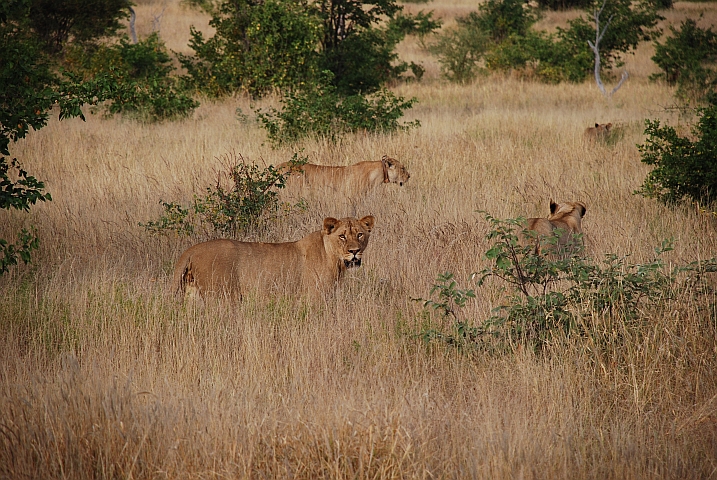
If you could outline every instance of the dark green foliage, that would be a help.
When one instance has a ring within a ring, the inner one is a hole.
[[[121,37],[119,44],[94,46],[90,48],[79,47],[71,48],[67,57],[67,61],[73,71],[83,76],[85,80],[106,76],[115,86],[113,95],[108,98],[107,111],[112,114],[118,113],[131,114],[152,121],[175,118],[190,115],[199,104],[184,92],[177,78],[170,75],[174,70],[169,54],[157,34],[153,33],[145,39],[135,44],[131,43],[127,37]]]
[[[394,48],[406,34],[425,35],[440,25],[430,14],[399,15],[401,8],[392,0],[321,0],[309,4],[296,0],[225,0],[214,9],[211,24],[217,31],[209,40],[195,29],[191,30],[190,46],[195,52],[194,56],[180,56],[181,63],[188,71],[187,78],[195,88],[213,96],[227,95],[239,91],[246,91],[256,97],[274,89],[285,91],[301,88],[308,83],[316,82],[320,71],[332,71],[332,84],[341,95],[372,92],[411,69],[417,77],[423,72],[420,66],[399,61]]]
[[[554,10],[582,9],[588,6],[592,3],[592,0],[538,0],[539,7]]]
[[[165,235],[171,232],[181,236],[187,236],[201,232],[209,236],[227,236],[236,237],[239,233],[258,228],[265,217],[277,214],[282,206],[290,210],[291,206],[281,205],[278,199],[278,190],[285,187],[285,176],[271,165],[264,169],[244,161],[243,157],[230,154],[224,158],[228,170],[219,173],[216,184],[212,187],[207,187],[205,196],[200,197],[195,195],[192,205],[184,207],[179,204],[160,201],[165,211],[159,220],[141,224],[149,233]],[[306,161],[299,159],[295,153],[292,160],[298,164]]]
[[[442,75],[451,81],[463,83],[473,80],[480,70],[480,62],[492,46],[489,35],[480,29],[466,18],[457,18],[458,25],[442,33],[433,44],[429,46],[429,51],[438,57],[441,68]]]
[[[532,31],[531,27],[539,16],[528,4],[518,0],[490,0],[468,16],[460,19],[457,26],[441,35],[431,49],[439,58],[444,76],[454,81],[464,81],[472,79],[483,62],[487,70],[517,70],[528,76],[535,76],[547,82],[571,81],[576,82],[583,80],[593,73],[594,57],[587,40],[595,41],[595,24],[592,14],[602,6],[602,1],[593,0],[584,5],[588,15],[569,21],[569,28],[558,28],[555,34]],[[654,38],[659,32],[655,25],[660,18],[653,3],[649,1],[607,0],[601,16],[601,29],[610,21],[610,25],[600,44],[601,68],[608,70],[621,64],[621,56],[635,48],[639,42]]]
[[[650,78],[663,78],[670,85],[678,84],[678,95],[686,100],[701,101],[709,91],[715,92],[717,84],[717,71],[714,67],[717,56],[717,33],[713,32],[711,27],[707,29],[699,28],[694,19],[687,19],[681,23],[680,28],[670,27],[673,36],[665,40],[664,44],[655,43],[655,55],[651,58],[663,72],[655,75]]]
[[[284,106],[282,110],[271,109],[267,112],[257,111],[257,117],[267,131],[269,139],[276,145],[295,142],[307,136],[323,137],[334,141],[344,134],[361,130],[371,132],[390,132],[419,126],[418,121],[402,125],[398,122],[404,110],[412,107],[416,99],[406,100],[402,97],[397,97],[387,90],[382,90],[371,96],[354,95],[348,96],[339,95],[334,87],[330,85],[311,85],[304,89],[291,92],[283,97],[282,102]]]
[[[288,0],[268,0],[264,2],[252,0],[227,0],[222,3],[209,24],[217,30],[213,37],[205,39],[202,33],[192,27],[190,45],[195,52],[194,56],[179,55],[181,64],[188,70],[188,80],[196,89],[213,96],[227,95],[237,91],[246,91],[255,96],[261,95],[274,88],[287,88],[298,86],[312,79],[316,73],[317,54],[316,49],[320,36],[320,23],[310,12],[299,3]]]
[[[0,208],[26,211],[38,201],[50,201],[50,193],[44,193],[44,184],[22,169],[17,159],[9,159],[11,143],[26,136],[31,129],[38,130],[47,124],[50,109],[55,105],[59,106],[59,119],[78,116],[84,119],[81,108],[85,104],[95,104],[105,100],[113,90],[113,84],[105,77],[100,77],[92,82],[81,83],[72,75],[62,78],[55,73],[52,60],[44,53],[42,43],[33,33],[29,26],[29,1],[11,1],[0,4]],[[16,264],[18,257],[26,263],[30,260],[30,251],[37,248],[38,240],[34,233],[23,230],[19,236],[17,245],[8,244],[6,240],[0,238],[0,273],[4,273],[10,265]]]
[[[121,20],[129,17],[130,2],[126,0],[29,0],[29,23],[45,46],[48,52],[55,53],[60,52],[69,40],[81,43],[91,41],[101,37],[114,35],[121,27]]]
[[[463,349],[502,349],[519,344],[540,350],[551,343],[556,336],[592,336],[597,332],[588,330],[582,318],[603,317],[634,325],[647,319],[668,300],[684,294],[697,295],[711,292],[699,281],[706,273],[717,272],[717,258],[668,269],[660,256],[673,248],[668,240],[655,250],[655,259],[643,264],[630,263],[627,256],[606,255],[600,263],[583,256],[579,248],[570,254],[553,257],[536,254],[534,242],[520,240],[536,234],[524,229],[524,218],[500,220],[485,214],[492,228],[486,237],[493,244],[484,257],[492,264],[477,274],[477,287],[483,286],[492,278],[506,287],[507,297],[488,319],[475,324],[458,311],[477,293],[473,290],[462,290],[449,272],[440,276],[431,291],[431,295],[439,294],[437,300],[420,300],[440,313],[444,320],[442,327],[426,329],[419,335],[426,340],[440,340]],[[557,245],[562,232],[556,232],[554,236],[544,240]],[[451,319],[452,323],[446,331],[445,319]]]
[[[538,19],[538,13],[523,0],[489,0],[478,7],[478,12],[472,12],[458,23],[468,27],[474,27],[488,34],[494,42],[500,42],[512,35],[524,36],[530,28]]]
[[[636,193],[668,203],[674,203],[685,198],[707,204],[717,201],[717,104],[713,104],[708,107],[698,109],[699,121],[692,131],[693,140],[679,136],[673,127],[667,126],[661,127],[659,121],[646,120],[645,134],[647,138],[644,144],[638,145],[642,162],[654,167],[645,180],[640,190]]]
[[[0,239],[0,276],[9,270],[9,267],[17,264],[19,259],[26,264],[30,263],[32,250],[36,250],[39,246],[39,239],[34,231],[30,232],[24,228],[18,236],[17,244],[9,244],[5,239]]]
[[[634,1],[630,0],[595,0],[586,9],[588,15],[569,21],[569,29],[558,28],[558,38],[567,45],[571,45],[576,52],[587,48],[587,40],[595,41],[595,23],[591,15],[605,4],[600,17],[601,30],[610,21],[609,27],[600,43],[601,62],[606,69],[622,66],[621,55],[635,49],[640,42],[653,40],[662,32],[656,26],[658,21],[665,18],[658,14],[654,2],[647,0]]]

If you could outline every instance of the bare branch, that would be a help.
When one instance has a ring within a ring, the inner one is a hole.
[[[135,27],[136,14],[134,9],[130,6],[129,8],[130,12],[130,20],[129,25],[130,33],[132,40],[133,45],[138,43]]]
[[[625,70],[622,75],[621,79],[617,85],[612,90],[609,95],[611,97],[622,85],[627,79],[629,75],[627,71]]]

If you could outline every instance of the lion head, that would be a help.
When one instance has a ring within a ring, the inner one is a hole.
[[[384,155],[381,160],[384,170],[384,183],[396,183],[401,186],[409,180],[410,176],[405,166],[397,160],[386,155]]]
[[[375,221],[374,217],[369,215],[360,219],[350,218],[337,219],[330,217],[324,219],[322,232],[325,249],[329,255],[335,256],[342,261],[345,268],[360,267],[363,253],[367,247],[371,231]]]

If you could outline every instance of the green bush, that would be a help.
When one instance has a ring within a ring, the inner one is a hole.
[[[122,20],[129,17],[129,8],[132,4],[126,0],[27,0],[29,7],[27,12],[30,26],[44,45],[47,51],[54,54],[61,52],[66,44],[70,41],[77,43],[88,43],[102,37],[113,36],[122,28]]]
[[[584,318],[608,318],[626,325],[638,325],[649,318],[667,301],[683,294],[698,295],[711,292],[700,281],[706,273],[717,272],[717,257],[668,269],[660,256],[673,248],[668,240],[655,250],[655,258],[647,263],[630,263],[627,256],[606,254],[601,262],[595,262],[578,250],[568,256],[554,257],[536,254],[534,241],[520,239],[535,238],[535,233],[525,229],[525,218],[501,220],[485,214],[491,228],[486,238],[493,244],[484,256],[492,264],[475,275],[478,287],[484,286],[489,279],[496,279],[506,290],[506,298],[486,320],[473,322],[460,312],[478,292],[461,289],[450,273],[441,274],[431,290],[431,296],[438,295],[436,300],[416,299],[438,312],[443,320],[439,325],[423,329],[419,336],[428,341],[439,340],[462,349],[502,350],[519,344],[541,351],[558,336],[593,336],[599,333],[586,327]],[[563,233],[559,231],[544,240],[555,245]]]
[[[466,18],[458,18],[456,27],[447,30],[437,37],[435,42],[429,46],[429,51],[438,57],[442,75],[450,81],[464,83],[473,80],[480,71],[481,63],[485,54],[491,47],[490,37],[476,25],[470,21],[470,17]]]
[[[274,144],[292,143],[309,136],[321,137],[334,141],[346,133],[362,131],[387,133],[419,126],[418,120],[403,125],[398,122],[404,111],[412,107],[416,99],[406,100],[402,97],[397,97],[387,90],[382,90],[368,97],[361,95],[342,96],[337,93],[336,88],[330,85],[314,85],[286,94],[282,99],[283,109],[279,110],[272,108],[265,112],[257,110],[257,116],[262,125],[266,129],[269,140]]]
[[[302,206],[281,205],[278,198],[278,190],[285,187],[285,176],[271,165],[263,169],[255,165],[247,163],[241,155],[230,154],[223,158],[228,170],[219,174],[215,185],[207,188],[204,196],[195,196],[192,204],[188,206],[160,201],[165,211],[158,220],[141,224],[150,234],[165,235],[172,233],[181,236],[189,236],[200,233],[206,236],[226,236],[235,237],[241,233],[259,228],[264,220],[279,213],[282,207],[289,211],[294,207]],[[291,161],[301,164],[306,162],[295,153]]]
[[[221,96],[244,90],[254,96],[259,96],[274,88],[291,88],[313,79],[317,71],[317,57],[316,48],[319,42],[321,27],[317,18],[298,2],[275,0],[260,1],[254,0],[223,1],[215,12],[209,24],[217,30],[213,37],[205,39],[202,33],[192,27],[191,32],[190,46],[195,52],[194,56],[179,55],[180,62],[188,73],[186,79],[196,89],[212,96]]]
[[[642,186],[636,193],[668,203],[675,203],[685,198],[709,205],[717,201],[717,126],[717,102],[707,107],[697,109],[699,120],[692,130],[692,139],[679,136],[673,127],[660,125],[659,120],[646,120],[645,134],[647,138],[644,144],[638,145],[642,163],[654,166],[653,170],[649,173]]]
[[[594,57],[587,40],[595,41],[595,24],[591,14],[603,4],[594,0],[584,6],[588,15],[569,21],[569,28],[558,28],[555,34],[532,31],[531,27],[539,16],[531,7],[518,0],[490,0],[466,17],[460,19],[457,26],[444,32],[429,50],[438,56],[444,76],[453,81],[464,81],[472,79],[484,60],[487,70],[517,70],[528,76],[534,76],[548,82],[570,81],[577,82],[584,80],[594,72]],[[647,0],[636,2],[629,0],[607,0],[601,15],[602,28],[610,19],[610,24],[600,44],[601,68],[607,71],[622,64],[622,55],[636,48],[639,42],[654,38],[660,31],[655,27],[659,18],[655,5]]]
[[[199,104],[185,92],[177,77],[171,76],[174,70],[171,59],[164,44],[155,32],[145,39],[134,44],[125,36],[121,38],[118,44],[108,45],[74,47],[69,49],[66,62],[73,72],[86,80],[104,76],[114,83],[113,94],[107,97],[106,111],[112,114],[127,114],[153,121],[189,116]]]
[[[696,20],[688,19],[681,23],[680,28],[670,27],[673,36],[666,39],[663,44],[655,42],[655,55],[651,58],[663,72],[652,76],[651,79],[663,78],[670,85],[678,85],[678,96],[686,100],[702,101],[708,92],[714,92],[717,85],[717,70],[713,67],[717,59],[717,33],[713,32],[712,28],[704,29],[697,27]]]

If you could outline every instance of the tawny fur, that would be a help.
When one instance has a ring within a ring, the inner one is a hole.
[[[401,186],[409,180],[410,175],[404,165],[397,160],[384,155],[381,161],[365,161],[349,166],[330,166],[311,164],[298,165],[292,167],[289,162],[278,165],[277,169],[283,173],[290,173],[289,184],[293,182],[300,182],[300,184],[314,189],[327,188],[344,191],[351,194],[363,194],[379,186],[383,183],[395,183]]]
[[[552,235],[554,230],[558,229],[562,229],[562,234],[558,242],[558,249],[564,249],[572,243],[573,239],[573,235],[582,233],[582,219],[586,212],[586,205],[582,202],[566,202],[558,204],[551,199],[550,202],[550,215],[546,218],[527,218],[527,228],[538,233],[538,242],[535,251],[540,252],[540,245],[539,238],[542,234],[548,236]]]
[[[172,288],[177,295],[189,294],[230,296],[240,298],[243,293],[253,289],[260,291],[277,287],[284,290],[294,291],[298,288],[311,294],[327,292],[337,284],[348,267],[360,266],[374,223],[374,216],[365,216],[359,220],[355,218],[344,218],[339,220],[329,217],[324,219],[322,230],[314,232],[297,241],[282,243],[266,243],[244,242],[226,239],[212,240],[192,246],[182,254],[175,267]]]
[[[594,141],[600,139],[605,139],[609,134],[612,127],[612,123],[601,124],[595,123],[595,126],[586,128],[584,135],[586,139]]]

